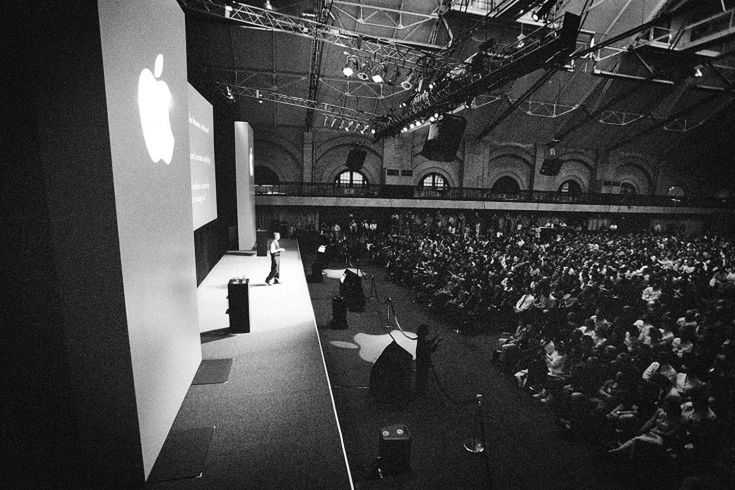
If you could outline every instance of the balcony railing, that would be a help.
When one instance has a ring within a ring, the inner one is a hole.
[[[398,185],[373,185],[361,187],[348,187],[337,184],[319,183],[288,182],[269,185],[255,185],[255,195],[268,196],[331,197],[352,197],[394,199],[425,199],[448,200],[516,202],[580,204],[615,206],[701,207],[710,208],[734,208],[735,200],[710,197],[677,197],[658,195],[615,194],[607,193],[583,193],[577,194],[543,191],[521,191],[517,193],[499,193],[483,188],[453,188],[441,190],[437,189]]]

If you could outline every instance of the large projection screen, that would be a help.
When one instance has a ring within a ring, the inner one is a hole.
[[[191,187],[193,230],[197,229],[217,218],[216,184],[215,175],[213,113],[212,105],[189,84],[188,93],[189,112],[188,116],[189,128],[189,157],[191,168]]]
[[[189,157],[188,88],[184,13],[175,0],[98,0],[99,16],[119,241],[123,288],[144,470],[147,479],[201,360],[201,348],[198,325],[194,240],[192,231],[191,176]],[[100,325],[100,336],[105,336],[104,325]]]

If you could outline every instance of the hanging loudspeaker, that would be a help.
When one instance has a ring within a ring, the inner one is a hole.
[[[352,148],[348,154],[346,165],[349,170],[353,171],[357,171],[362,168],[366,157],[366,151],[357,146]]]

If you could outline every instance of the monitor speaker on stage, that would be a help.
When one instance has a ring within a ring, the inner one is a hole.
[[[352,171],[357,171],[362,168],[367,154],[366,150],[358,146],[355,146],[349,151],[346,164],[347,168]]]
[[[449,115],[444,115],[442,119],[437,123],[431,125],[429,129],[429,134],[422,150],[421,155],[430,160],[449,162],[455,160],[457,151],[467,125],[467,121],[464,117]]]
[[[363,312],[365,309],[366,299],[362,285],[362,279],[357,273],[353,272],[349,269],[346,269],[340,285],[340,294],[344,299],[348,309],[352,312]]]
[[[231,333],[250,333],[249,303],[249,279],[231,279],[228,284],[228,301],[229,307],[227,311]]]
[[[332,301],[332,319],[329,325],[329,328],[334,329],[348,329],[347,316],[347,308],[344,299],[340,296],[335,296]]]
[[[370,378],[370,389],[374,396],[383,399],[394,399],[411,393],[413,356],[393,340],[384,350],[378,358],[371,369]]]

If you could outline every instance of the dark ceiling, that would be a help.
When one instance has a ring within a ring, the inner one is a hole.
[[[233,104],[238,116],[256,126],[290,127],[369,132],[375,117],[399,113],[401,103],[417,96],[415,83],[409,91],[401,86],[413,67],[411,56],[391,56],[387,49],[393,44],[435,58],[437,67],[445,63],[461,66],[490,38],[507,50],[545,25],[530,16],[545,0],[361,0],[307,1],[270,0],[271,10],[262,9],[264,2],[235,3],[216,0],[180,0],[186,14],[190,80],[216,104],[227,104],[225,87],[236,89]],[[469,121],[466,139],[547,143],[556,138],[573,148],[651,151],[675,161],[689,155],[727,155],[720,147],[730,145],[735,59],[732,45],[734,0],[561,0],[554,2],[548,20],[560,20],[565,12],[581,15],[582,23],[576,43],[577,52],[616,38],[617,42],[581,57],[572,55],[563,63],[535,70],[476,96],[468,107],[454,108]],[[358,62],[385,63],[385,83],[346,78],[342,72],[349,54],[357,56]],[[319,41],[308,27],[313,19],[330,32]],[[384,46],[371,56],[360,50],[377,38]],[[486,15],[504,4],[520,10],[503,16]],[[233,12],[248,6],[256,15],[238,20]],[[654,28],[633,32],[639,26],[659,17]],[[526,93],[545,73],[549,76],[531,93]],[[303,18],[303,32],[292,29]],[[281,17],[290,21],[290,27],[279,23]],[[309,117],[310,100],[317,104]],[[347,32],[347,38],[328,34]],[[235,9],[225,14],[225,4]],[[527,12],[515,19],[523,7]]]

